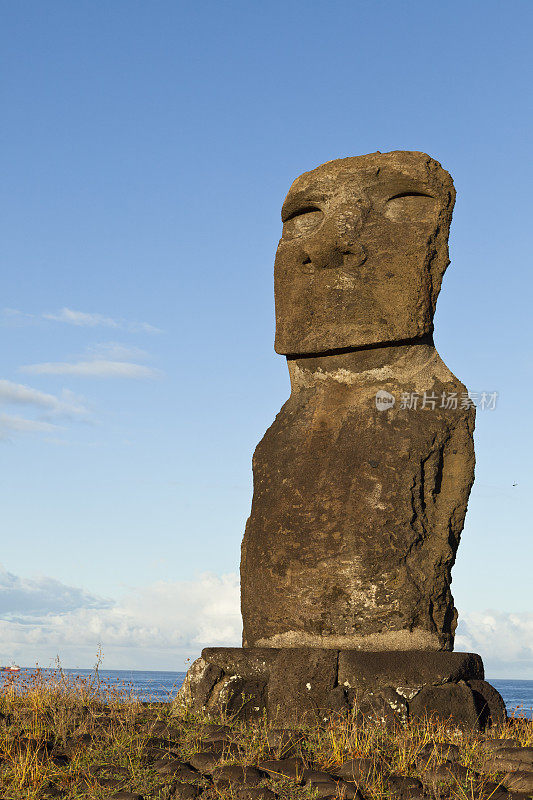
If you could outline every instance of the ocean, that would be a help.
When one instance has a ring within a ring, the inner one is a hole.
[[[185,672],[144,671],[124,670],[99,670],[100,677],[108,686],[121,688],[133,694],[140,699],[158,702],[170,702],[183,682],[185,676]],[[490,679],[490,683],[499,691],[505,702],[509,714],[515,714],[533,719],[533,680],[518,680]],[[90,669],[70,670],[66,669],[62,672],[71,677],[78,677],[89,678],[94,672]],[[17,682],[22,681],[31,676],[34,670],[24,669],[16,677]]]
[[[491,684],[498,690],[505,702],[508,713],[527,717],[533,720],[533,680],[517,680],[495,679],[488,679]]]

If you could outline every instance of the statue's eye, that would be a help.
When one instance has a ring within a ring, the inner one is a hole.
[[[283,237],[288,238],[292,238],[306,234],[321,224],[324,215],[322,211],[315,207],[309,206],[292,213],[284,222],[283,227]]]
[[[427,194],[420,192],[413,191],[400,193],[390,198],[387,202],[385,208],[385,216],[396,222],[419,222],[423,223],[433,220],[437,207],[437,200],[433,197]]]

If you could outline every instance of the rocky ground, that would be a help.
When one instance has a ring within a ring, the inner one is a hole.
[[[214,720],[186,714],[172,717],[169,703],[143,704],[115,693],[102,700],[93,687],[68,686],[53,689],[34,687],[17,695],[0,694],[0,798],[7,800],[38,798],[114,798],[118,800],[187,798],[253,800],[276,798],[339,798],[416,800],[426,798],[473,800],[518,800],[533,796],[533,722],[518,718],[493,728],[484,735],[461,730],[433,721],[409,727],[392,726],[361,718],[340,718],[321,725],[291,730],[268,726],[267,721],[237,724],[229,720]]]

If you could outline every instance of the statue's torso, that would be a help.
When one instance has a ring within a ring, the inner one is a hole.
[[[439,649],[452,647],[455,613],[448,584],[473,478],[473,409],[465,407],[466,389],[446,368],[431,345],[412,345],[334,356],[289,361],[293,392],[256,449],[254,457],[254,499],[244,538],[241,576],[244,637],[246,645],[360,647],[367,649]],[[395,396],[395,405],[387,410],[376,408],[376,392],[383,389]]]

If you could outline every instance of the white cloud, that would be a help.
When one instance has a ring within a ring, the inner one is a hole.
[[[82,327],[104,327],[127,330],[131,332],[160,333],[160,329],[147,323],[143,323],[128,322],[122,319],[116,319],[97,313],[91,313],[78,311],[65,307],[58,312],[54,313],[43,313],[42,317],[47,320],[58,321]]]
[[[94,358],[103,358],[107,360],[118,361],[144,360],[149,358],[149,353],[144,349],[112,341],[100,343],[88,347],[87,352]]]
[[[0,322],[6,326],[19,326],[34,325],[43,320],[66,323],[79,327],[97,328],[102,327],[122,330],[134,333],[143,333],[154,334],[162,332],[160,328],[145,322],[130,322],[121,318],[116,319],[102,314],[74,310],[64,306],[60,311],[35,314],[24,312],[18,309],[8,308],[3,308],[0,313]]]
[[[459,622],[454,649],[479,653],[484,659],[486,675],[493,678],[517,677],[530,678],[533,673],[533,613],[527,612],[515,613],[503,611],[488,610],[479,612],[460,612]]]
[[[0,379],[0,404],[9,405],[25,405],[42,409],[50,414],[61,416],[71,417],[87,416],[88,410],[81,398],[77,397],[68,390],[64,390],[59,397],[52,394],[46,393],[23,384],[19,384],[5,379]]]
[[[20,370],[29,374],[46,375],[69,375],[73,376],[107,378],[113,377],[141,379],[157,377],[161,374],[159,370],[146,366],[124,361],[116,361],[96,358],[92,360],[73,362],[47,362],[22,366]]]
[[[35,315],[23,312],[17,309],[7,308],[3,308],[0,313],[0,320],[4,326],[10,326],[17,327],[35,324],[38,319]]]
[[[59,396],[43,392],[26,385],[13,382],[5,379],[0,379],[0,405],[11,407],[26,406],[38,413],[38,419],[29,419],[16,414],[6,413],[0,413],[0,440],[9,441],[13,434],[51,434],[61,432],[63,428],[51,421],[59,418],[86,421],[90,420],[90,412],[83,399],[75,395],[68,390],[63,390]]]
[[[34,664],[37,657],[45,667],[58,653],[65,666],[90,666],[101,644],[105,658],[104,667],[112,668],[182,669],[186,657],[196,657],[205,645],[239,645],[241,637],[241,620],[239,604],[239,580],[237,574],[218,576],[206,572],[193,581],[162,581],[126,592],[120,600],[108,607],[93,607],[87,602],[71,609],[72,599],[68,592],[66,606],[38,616],[21,613],[16,620],[12,609],[10,618],[0,621],[0,638],[4,654],[22,664]],[[56,595],[61,585],[56,581]]]
[[[50,433],[62,430],[60,426],[50,423],[36,420],[32,420],[20,417],[2,413],[0,416],[0,440],[4,440],[9,439],[11,433]]]
[[[111,318],[98,313],[89,313],[77,311],[64,307],[60,312],[54,313],[43,313],[43,317],[49,320],[65,322],[78,326],[89,327],[109,327],[116,328],[120,327],[118,322]]]
[[[109,606],[111,602],[97,597],[78,588],[66,585],[50,577],[41,576],[32,579],[22,578],[8,571],[0,564],[0,616],[5,619],[16,619],[28,617],[42,618],[48,614],[70,612],[82,608],[97,608]]]

